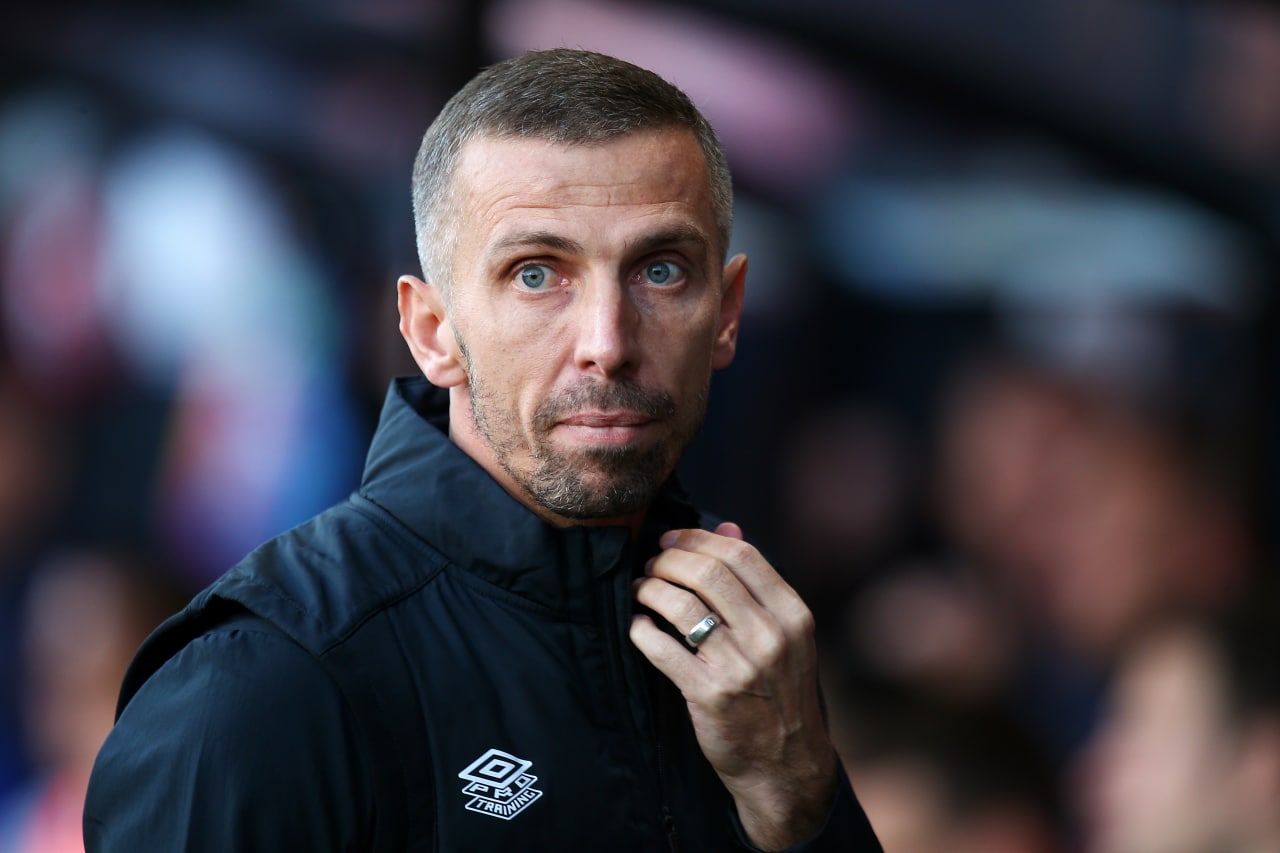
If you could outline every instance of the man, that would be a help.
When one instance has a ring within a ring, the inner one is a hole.
[[[1178,616],[1152,626],[1139,637],[1121,662],[1110,689],[1106,713],[1082,760],[1077,794],[1084,825],[1083,848],[1091,853],[1263,853],[1280,850],[1280,647],[1274,589],[1264,585],[1218,617]]]
[[[424,277],[399,280],[400,329],[426,378],[393,383],[357,495],[254,552],[145,644],[124,685],[119,720],[96,765],[84,817],[88,850],[879,850],[827,737],[818,693],[811,619],[803,603],[731,523],[708,531],[670,477],[703,417],[711,372],[734,358],[746,259],[724,262],[732,214],[729,176],[713,132],[684,95],[652,74],[606,56],[553,50],[506,61],[481,73],[448,103],[425,137],[414,171],[414,205]]]
[[[102,547],[83,547],[50,554],[35,566],[24,592],[20,624],[22,633],[21,656],[25,744],[38,766],[32,781],[13,798],[0,798],[0,851],[7,853],[83,853],[81,814],[91,767],[114,718],[119,685],[133,654],[147,635],[189,597],[151,566],[143,555]]]

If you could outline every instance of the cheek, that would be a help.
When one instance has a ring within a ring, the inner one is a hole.
[[[681,370],[692,375],[699,375],[710,370],[715,345],[716,321],[715,313],[704,306],[699,306],[687,312],[672,312],[645,325],[644,349],[651,359],[660,360],[672,370]]]
[[[557,362],[550,347],[537,345],[527,338],[518,340],[513,336],[493,341],[486,341],[482,351],[473,351],[470,373],[473,385],[478,385],[490,406],[502,410],[501,414],[525,423],[531,420],[533,411],[552,390]]]

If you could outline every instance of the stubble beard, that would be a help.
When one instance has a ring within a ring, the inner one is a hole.
[[[646,510],[697,432],[705,414],[708,387],[700,390],[686,412],[679,412],[674,398],[666,392],[648,389],[628,378],[603,382],[587,380],[542,402],[533,415],[531,434],[526,441],[514,413],[504,412],[476,371],[465,347],[461,347],[469,379],[471,414],[478,433],[492,449],[500,465],[534,503],[557,516],[575,520],[621,517]],[[665,437],[641,447],[606,445],[565,450],[550,442],[550,431],[563,418],[583,410],[632,412],[672,427]],[[528,468],[516,466],[522,449],[533,464]]]

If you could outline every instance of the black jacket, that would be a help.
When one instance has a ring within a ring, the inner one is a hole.
[[[117,724],[98,756],[86,804],[85,828],[88,853],[159,851],[710,851],[746,849],[730,798],[702,755],[679,694],[628,642],[632,580],[665,529],[699,525],[699,515],[669,486],[655,506],[637,546],[623,528],[552,528],[522,506],[447,438],[447,397],[420,379],[394,382],[371,447],[362,486],[350,499],[259,548],[157,631],[140,650],[124,682]],[[880,850],[844,779],[826,830],[804,851]]]

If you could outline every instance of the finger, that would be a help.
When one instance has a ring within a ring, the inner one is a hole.
[[[686,633],[685,640],[687,644],[696,649],[700,647],[715,629],[723,623],[715,614],[709,613],[690,630]]]
[[[633,644],[654,666],[674,684],[688,702],[710,708],[724,706],[756,678],[756,671],[730,643],[723,644],[714,657],[692,654],[686,645],[659,628],[647,614],[638,614],[632,617],[629,636]]]
[[[715,528],[715,533],[719,535],[738,540],[745,541],[745,536],[740,526],[732,522],[723,522]]]
[[[674,607],[672,614],[661,613],[678,627],[683,628],[687,624],[679,620],[693,614],[697,617],[686,623],[691,626],[709,610],[714,612],[729,624],[748,633],[761,630],[763,621],[768,618],[764,608],[751,594],[731,568],[714,557],[673,548],[663,552],[650,563],[647,570],[652,579],[664,584],[669,590],[660,590],[656,587],[647,587],[646,592],[653,594],[661,593],[663,598]],[[679,593],[691,599],[682,607],[673,598]],[[693,610],[694,602],[704,609],[700,612]]]
[[[701,677],[702,673],[697,655],[691,654],[686,646],[659,628],[647,614],[638,614],[633,617],[629,633],[633,645],[686,696]]]
[[[667,532],[661,543],[665,549],[652,564],[651,573],[691,589],[735,627],[735,642],[754,659],[771,659],[789,646],[799,649],[811,647],[814,628],[812,613],[800,597],[778,574],[754,547],[745,542],[702,530],[687,529]]]
[[[710,642],[711,635],[727,630],[725,620],[697,595],[686,589],[657,578],[644,578],[635,583],[635,596],[637,601],[649,608],[668,622],[680,633],[685,636],[708,615],[715,615],[719,623],[702,642]]]
[[[659,542],[664,551],[654,563],[655,570],[669,553],[682,552],[699,555],[721,563],[729,569],[754,600],[774,612],[791,613],[804,606],[799,596],[753,546],[742,540],[698,529],[669,530]],[[703,575],[709,576],[706,565],[697,561],[681,560],[670,560],[662,567],[673,572],[694,573],[670,578],[683,585],[688,585]],[[706,592],[713,594],[725,591],[725,584],[720,582]],[[716,529],[730,527],[740,533],[738,526],[727,522]],[[701,594],[702,589],[695,584],[694,588]]]

